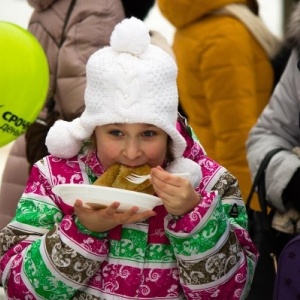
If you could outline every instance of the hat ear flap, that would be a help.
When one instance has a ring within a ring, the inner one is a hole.
[[[190,159],[182,157],[177,159],[176,159],[170,163],[170,164],[166,169],[168,172],[173,173],[189,173],[190,175],[190,181],[193,187],[196,188],[198,187],[201,181],[202,177],[202,173],[200,165]]]
[[[82,126],[79,117],[71,122],[60,120],[56,121],[49,131],[46,138],[46,144],[49,153],[53,155],[58,157],[67,159],[72,157],[78,154],[80,150],[82,145],[82,141],[91,136],[92,130],[88,130]]]

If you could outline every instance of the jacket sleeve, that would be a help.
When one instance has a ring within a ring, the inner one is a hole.
[[[266,173],[266,188],[268,201],[274,206],[281,211],[285,210],[282,200],[282,195],[283,191],[300,165],[300,161],[296,154],[292,152],[293,148],[300,145],[299,123],[300,99],[298,88],[300,80],[300,75],[297,66],[298,59],[296,51],[293,51],[286,68],[279,82],[276,87],[269,103],[266,107],[255,125],[251,130],[247,142],[247,156],[252,175],[254,177],[262,160],[269,151],[280,146],[288,150],[286,151],[281,151],[272,158],[268,166]]]
[[[180,281],[187,299],[206,299],[214,297],[218,299],[244,299],[248,293],[256,264],[258,253],[252,242],[246,230],[247,222],[247,216],[243,200],[241,199],[239,190],[236,179],[223,168],[221,166],[214,176],[214,179],[218,178],[213,185],[210,192],[203,190],[199,192],[202,199],[199,205],[191,212],[176,220],[169,215],[166,220],[166,231],[174,250],[178,262]],[[209,161],[204,162],[209,164],[215,162]]]
[[[244,299],[248,293],[252,280],[258,256],[258,253],[246,229],[248,221],[246,210],[236,178],[223,167],[208,157],[194,134],[192,129],[183,118],[178,118],[177,127],[187,142],[187,146],[184,156],[198,163],[201,168],[203,178],[199,186],[196,190],[202,198],[199,205],[190,212],[177,219],[168,214],[165,220],[165,227],[166,233],[174,249],[179,270],[180,281],[187,299],[206,299],[211,298],[224,299]]]
[[[55,299],[64,294],[67,299],[71,298],[95,273],[101,263],[106,257],[108,249],[106,234],[89,235],[79,230],[70,209],[69,213],[63,215],[56,197],[51,190],[51,186],[47,179],[46,171],[38,168],[35,164],[26,188],[19,202],[14,219],[1,231],[0,238],[1,249],[0,268],[0,278],[9,299],[24,299],[24,294],[32,298]]]

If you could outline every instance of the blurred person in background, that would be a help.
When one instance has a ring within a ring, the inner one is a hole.
[[[247,156],[253,179],[262,161],[270,151],[278,148],[285,149],[275,154],[270,161],[265,172],[265,183],[266,199],[271,209],[270,216],[271,224],[276,233],[277,242],[275,252],[279,262],[277,270],[273,299],[295,299],[299,296],[300,288],[295,276],[299,271],[297,260],[300,251],[291,252],[290,248],[286,246],[287,242],[295,245],[295,241],[291,242],[295,235],[299,235],[300,229],[300,192],[299,188],[300,178],[300,59],[300,2],[293,6],[288,24],[284,43],[286,50],[292,49],[288,62],[280,79],[276,86],[269,102],[250,131],[247,141]],[[289,256],[289,260],[284,259]]]
[[[299,84],[300,80],[300,3],[298,2],[294,7],[293,11],[290,18],[286,35],[286,44],[290,46],[292,50],[288,63],[278,83],[275,88],[270,101],[261,114],[257,122],[250,131],[246,144],[247,148],[247,156],[249,163],[250,169],[254,177],[261,162],[268,152],[276,148],[282,148],[287,151],[281,151],[272,158],[266,170],[266,178],[265,182],[266,186],[267,199],[271,206],[276,209],[272,224],[275,229],[292,234],[300,231],[300,192],[299,188],[300,176],[300,92]]]
[[[275,56],[280,46],[280,41],[266,28],[258,14],[259,9],[257,1],[237,0],[175,0],[171,1],[163,0],[158,0],[158,5],[163,14],[176,28],[173,47],[179,70],[178,79],[179,92],[181,104],[190,124],[209,155],[223,165],[234,175],[238,178],[241,187],[243,198],[246,198],[250,190],[252,182],[246,156],[246,149],[245,144],[249,131],[268,102],[274,83],[274,74],[271,61]],[[254,208],[258,208],[257,201],[256,204]]]

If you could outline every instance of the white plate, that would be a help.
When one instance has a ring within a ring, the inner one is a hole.
[[[163,204],[162,203],[161,199],[155,196],[143,193],[120,189],[115,188],[92,185],[82,184],[61,184],[53,187],[52,191],[57,195],[62,198],[65,203],[73,207],[75,202],[79,198],[83,203],[83,205],[88,207],[103,208],[108,206],[115,201],[120,202],[120,207],[119,205],[118,211],[124,211],[134,206],[139,206],[139,212],[148,210],[152,210],[155,206]]]

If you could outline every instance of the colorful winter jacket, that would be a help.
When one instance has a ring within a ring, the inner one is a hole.
[[[244,203],[241,197],[237,181],[227,170],[206,156],[201,146],[193,139],[191,130],[181,122],[178,127],[188,144],[184,156],[198,162],[203,174],[203,179],[196,190],[202,197],[200,204],[187,214],[179,218],[175,218],[167,213],[163,205],[155,207],[157,215],[145,221],[116,227],[108,232],[100,233],[91,232],[78,223],[72,207],[66,204],[51,191],[53,187],[61,183],[92,184],[104,171],[95,153],[81,154],[68,160],[48,156],[35,164],[26,188],[20,200],[15,217],[1,232],[1,246],[0,277],[9,299],[165,299],[245,299],[250,286],[258,255],[246,231],[247,221]]]
[[[244,200],[248,196],[252,183],[250,172],[247,161],[245,144],[250,130],[257,120],[264,107],[268,102],[273,88],[273,71],[270,60],[262,47],[243,23],[237,18],[227,15],[216,15],[216,11],[226,5],[234,3],[246,4],[248,0],[159,0],[158,4],[163,14],[176,28],[174,39],[173,48],[178,66],[178,84],[181,103],[190,124],[210,157],[217,161],[222,165],[238,179]],[[258,209],[258,204],[252,207]]]

